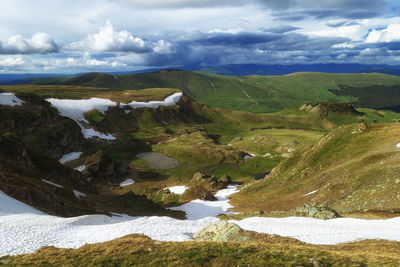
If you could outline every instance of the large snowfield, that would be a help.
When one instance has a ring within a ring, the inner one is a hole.
[[[193,235],[207,225],[218,220],[215,216],[221,213],[230,213],[226,210],[231,206],[228,202],[228,196],[237,190],[236,186],[230,186],[226,189],[220,190],[217,194],[218,200],[213,202],[196,200],[173,209],[183,210],[188,213],[188,220],[179,220],[167,217],[148,216],[140,217],[133,217],[125,215],[117,215],[110,217],[103,215],[90,215],[68,218],[64,218],[48,215],[12,198],[0,191],[0,256],[8,254],[12,255],[32,252],[43,246],[53,246],[67,248],[76,248],[88,243],[94,243],[103,242],[134,233],[142,233],[153,239],[163,241],[182,241],[191,240]],[[296,217],[278,218],[253,217],[237,221],[231,220],[244,229],[265,233],[297,238],[302,241],[314,244],[334,244],[365,239],[383,239],[400,241],[400,218],[384,220],[367,220],[347,218],[342,218],[323,221],[311,218]]]

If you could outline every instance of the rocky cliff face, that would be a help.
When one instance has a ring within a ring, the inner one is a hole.
[[[73,190],[77,190],[85,194],[92,194],[97,192],[86,182],[81,173],[61,164],[56,160],[52,158],[44,156],[32,150],[25,144],[14,136],[8,134],[4,134],[0,136],[0,189],[10,196],[37,208],[49,214],[68,216],[91,213],[96,213],[95,209],[89,207],[85,201],[75,195]]]
[[[11,133],[23,141],[36,151],[54,158],[59,158],[64,154],[74,151],[81,151],[85,141],[80,128],[73,120],[61,116],[56,109],[52,107],[49,103],[37,95],[26,93],[19,93],[15,95],[25,102],[23,105],[15,106],[0,105],[0,121],[3,121],[0,125],[0,133]]]

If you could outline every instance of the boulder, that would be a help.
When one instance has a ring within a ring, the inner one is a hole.
[[[221,220],[219,220],[210,224],[200,231],[193,236],[196,241],[209,241],[226,242],[230,241],[237,242],[246,241],[250,239],[245,234],[246,231],[242,229],[236,224]]]
[[[313,206],[308,204],[306,204],[301,207],[298,207],[295,212],[297,217],[298,216],[311,217],[319,219],[325,219],[323,220],[330,219],[340,217],[338,213],[334,210],[328,207]]]

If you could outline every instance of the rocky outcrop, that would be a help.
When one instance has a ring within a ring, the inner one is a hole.
[[[123,175],[127,173],[127,164],[118,163],[114,162],[103,150],[100,150],[86,158],[85,163],[86,168],[85,169],[85,176],[91,179],[106,179],[113,180],[119,178]]]
[[[334,113],[339,114],[361,115],[363,114],[357,111],[356,111],[352,105],[352,104],[344,102],[312,102],[314,103],[303,104],[305,105],[301,106],[299,110],[309,112],[309,113],[318,115],[321,118],[325,118],[330,114]]]
[[[32,150],[25,144],[12,135],[4,134],[0,136],[0,190],[14,198],[50,214],[62,216],[73,216],[91,213],[96,213],[96,210],[88,206],[85,198],[77,197],[72,190],[77,190],[85,194],[93,194],[97,192],[91,187],[88,184],[81,173],[61,164],[56,160],[52,158],[44,156]]]
[[[338,213],[334,210],[328,207],[318,206],[313,206],[306,204],[302,206],[298,208],[297,208],[295,212],[296,216],[312,217],[314,218],[326,220],[327,219],[331,219],[335,218],[340,217]]]
[[[237,225],[233,223],[221,220],[215,222],[210,224],[195,234],[193,238],[197,241],[227,242],[269,242],[267,243],[283,242],[281,241],[301,244],[301,242],[292,238],[287,238],[274,235],[263,234],[252,231],[245,230],[241,228]]]
[[[5,105],[0,105],[0,119],[2,122],[0,125],[0,133],[10,133],[22,140],[34,150],[42,154],[58,159],[64,154],[75,151],[81,151],[85,141],[80,128],[74,121],[68,118],[61,116],[56,109],[52,107],[50,103],[46,101],[42,98],[36,95],[27,93],[17,93],[16,96],[24,101],[23,105],[13,107]]]

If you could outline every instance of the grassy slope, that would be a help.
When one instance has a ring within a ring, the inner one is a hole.
[[[400,104],[400,100],[396,97],[394,101],[392,96],[386,98],[379,93],[383,87],[397,96],[400,83],[400,77],[374,73],[366,74],[337,74],[315,73],[298,73],[281,76],[250,76],[242,77],[210,75],[184,71],[171,70],[158,72],[115,76],[111,75],[95,73],[86,74],[66,80],[60,81],[60,84],[102,87],[118,90],[126,89],[133,90],[156,87],[178,88],[186,93],[189,97],[215,107],[248,111],[257,113],[266,112],[273,112],[292,107],[305,103],[315,101],[352,101],[364,107],[376,107],[370,100],[375,95],[380,95],[380,103],[387,101],[392,106]]]
[[[399,142],[400,132],[398,123],[391,124],[371,124],[366,127],[362,124],[355,124],[342,127],[326,135],[315,145],[304,153],[300,153],[284,161],[274,169],[270,176],[260,181],[243,188],[239,194],[233,195],[232,204],[239,210],[255,211],[261,209],[268,211],[289,211],[303,204],[323,204],[338,210],[341,214],[362,212],[371,213],[382,212],[398,214],[400,201],[398,194],[400,186],[400,179],[398,179],[400,158],[400,150],[395,145]],[[308,192],[319,190],[315,193],[305,196]],[[249,201],[249,199],[257,199],[257,201]]]
[[[131,235],[100,244],[86,245],[78,249],[62,249],[51,247],[43,248],[35,253],[11,257],[9,256],[0,258],[0,265],[13,266],[133,266],[312,266],[312,260],[321,262],[326,266],[397,266],[400,259],[398,252],[400,248],[400,243],[396,242],[376,241],[365,241],[334,246],[320,246],[304,244],[287,238],[273,237],[268,241],[254,243],[250,242],[239,243],[231,242],[159,242],[140,235]]]

